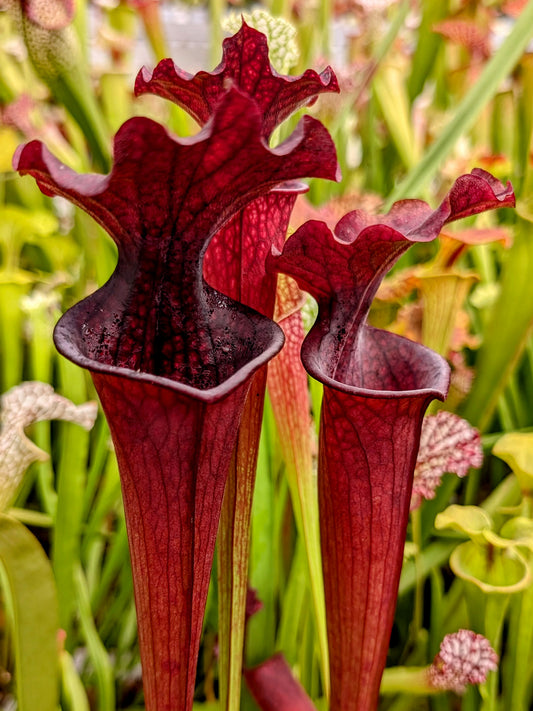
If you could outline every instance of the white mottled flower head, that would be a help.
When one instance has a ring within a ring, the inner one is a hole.
[[[460,477],[465,477],[470,467],[479,468],[484,460],[479,432],[465,420],[450,412],[442,410],[435,415],[431,415],[424,418],[417,461],[414,474],[413,489],[411,504],[411,510],[418,508],[421,503],[422,499],[432,499],[444,473],[453,473]]]
[[[458,632],[446,635],[441,644],[440,649],[428,671],[430,684],[435,688],[454,691],[459,694],[464,693],[468,684],[477,684],[485,682],[489,672],[497,669],[498,663],[498,656],[485,637],[470,630],[460,629]]]
[[[0,512],[4,511],[11,503],[17,491],[25,471],[32,462],[46,460],[49,456],[25,436],[24,429],[34,423],[49,420],[60,419],[78,424],[87,430],[91,429],[94,424],[97,413],[97,406],[95,402],[89,402],[76,406],[69,400],[55,393],[51,385],[35,381],[30,381],[19,384],[0,396]]]

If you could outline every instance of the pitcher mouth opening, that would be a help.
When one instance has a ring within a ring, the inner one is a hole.
[[[106,341],[106,325],[112,326],[120,320],[120,314],[110,308],[108,317],[103,321],[102,310],[91,303],[93,294],[69,309],[57,323],[54,333],[54,341],[60,353],[76,364],[96,373],[140,381],[166,388],[209,404],[222,399],[246,381],[281,350],[284,342],[283,331],[277,324],[253,310],[247,308],[229,311],[223,307],[211,309],[210,322],[210,334],[213,345],[214,361],[197,362],[192,369],[188,363],[181,364],[177,362],[174,370],[152,368],[148,369],[130,367],[120,359],[114,358]]]
[[[304,343],[302,350],[302,360],[309,374],[327,386],[345,393],[360,397],[377,398],[434,397],[444,401],[449,386],[450,370],[448,365],[442,357],[427,347],[396,334],[365,325],[362,330],[359,347],[353,354],[348,364],[344,366],[340,372],[322,351],[320,334],[311,332]],[[363,349],[366,351],[363,359],[362,354]]]

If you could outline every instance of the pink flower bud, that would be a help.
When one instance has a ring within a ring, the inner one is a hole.
[[[446,635],[441,643],[440,650],[429,669],[429,681],[436,688],[454,691],[459,694],[464,693],[468,684],[477,684],[485,682],[488,672],[497,669],[498,661],[498,656],[492,648],[489,642],[485,637],[470,630],[460,629],[458,632]]]
[[[465,477],[470,467],[479,468],[484,460],[479,432],[470,425],[467,421],[448,411],[440,411],[435,415],[424,418],[417,461],[414,476],[411,510],[418,508],[422,499],[434,499],[436,488],[440,485],[443,474],[447,472],[454,473],[460,477]]]

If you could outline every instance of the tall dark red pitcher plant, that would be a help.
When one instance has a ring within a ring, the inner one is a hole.
[[[331,711],[374,711],[377,707],[380,682],[386,659],[401,569],[412,484],[423,414],[432,398],[445,399],[450,372],[444,359],[421,345],[367,324],[367,313],[380,282],[392,265],[413,243],[433,240],[448,222],[489,209],[515,205],[511,185],[504,186],[486,172],[478,170],[459,178],[436,211],[420,200],[405,200],[395,204],[387,215],[373,216],[357,210],[349,213],[337,224],[334,235],[323,222],[308,222],[289,238],[282,252],[270,260],[276,270],[289,274],[318,301],[319,315],[302,348],[302,360],[309,373],[325,385],[320,427],[319,473],[319,507],[331,675]]]
[[[146,707],[148,711],[191,711],[200,636],[225,481],[251,376],[282,348],[283,332],[269,319],[214,289],[202,278],[203,258],[209,241],[235,214],[282,182],[326,172],[334,149],[326,129],[307,116],[289,139],[272,152],[265,144],[262,112],[254,100],[233,86],[220,96],[205,127],[195,137],[182,140],[168,134],[162,126],[147,118],[132,118],[119,129],[114,142],[114,167],[109,175],[79,175],[61,163],[37,140],[18,149],[14,162],[20,173],[33,175],[44,194],[65,197],[89,213],[111,235],[118,247],[118,264],[108,283],[64,314],[55,331],[56,346],[67,358],[90,370],[111,429],[120,469],[133,570]]]
[[[339,92],[337,79],[329,67],[319,74],[310,69],[298,77],[280,76],[270,63],[266,36],[244,23],[234,36],[224,40],[222,62],[211,72],[202,71],[192,75],[176,66],[171,59],[162,60],[152,72],[145,68],[136,77],[135,94],[152,93],[170,100],[180,106],[202,125],[209,119],[225,87],[231,82],[256,100],[263,118],[263,137],[268,140],[275,128],[297,109],[314,102],[321,92]],[[244,410],[226,489],[219,536],[219,658],[221,705],[223,709],[235,709],[239,704],[242,654],[244,638],[250,520],[266,381],[266,368],[262,368],[253,378]],[[282,249],[291,212],[298,194],[307,189],[305,185],[294,183],[282,185],[244,208],[215,236],[206,253],[204,276],[209,284],[223,293],[255,309],[269,318],[273,318],[276,290],[276,275],[266,272],[265,261],[272,247]],[[310,177],[339,178],[335,150],[332,143],[329,155],[324,150],[322,170],[306,173]]]

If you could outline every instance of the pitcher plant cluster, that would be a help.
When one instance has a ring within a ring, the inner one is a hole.
[[[135,95],[153,94],[182,108],[201,126],[198,134],[184,139],[152,119],[137,116],[126,121],[115,133],[111,172],[82,174],[68,167],[38,139],[16,150],[14,168],[33,177],[44,195],[64,198],[83,210],[111,236],[119,252],[116,267],[106,284],[70,308],[60,319],[53,335],[58,352],[90,373],[110,428],[119,468],[132,567],[146,711],[192,711],[204,617],[217,539],[219,595],[219,707],[238,710],[243,676],[259,708],[279,711],[316,708],[280,654],[243,671],[251,510],[266,388],[279,430],[296,526],[304,542],[321,663],[320,694],[331,711],[375,711],[381,693],[411,685],[418,693],[435,694],[447,689],[463,694],[468,684],[482,684],[499,659],[486,637],[466,629],[446,636],[432,665],[384,677],[411,512],[414,534],[421,500],[432,498],[444,472],[463,475],[483,462],[479,434],[462,419],[443,410],[423,419],[430,402],[447,398],[451,367],[438,352],[369,322],[369,311],[387,273],[412,246],[433,243],[451,222],[516,203],[512,187],[479,168],[457,178],[437,208],[415,199],[402,199],[383,214],[369,214],[355,204],[334,224],[309,219],[286,239],[292,208],[307,188],[302,178],[341,179],[334,142],[321,122],[306,114],[288,138],[276,145],[279,126],[296,111],[340,89],[332,68],[295,77],[280,75],[269,63],[267,37],[244,22],[236,34],[224,41],[222,62],[212,71],[190,74],[165,58],[152,71],[142,68],[135,82]],[[490,516],[451,507],[435,523],[471,539],[455,549],[450,564],[456,574],[472,581],[472,567],[481,575],[488,555],[499,556],[519,584],[528,566],[516,540],[532,533],[524,516],[512,519],[507,531],[494,532]],[[308,378],[323,385],[315,488]],[[318,304],[316,319],[306,334],[301,313],[308,293]],[[501,627],[487,637],[497,646]],[[68,416],[68,409],[47,417]]]

